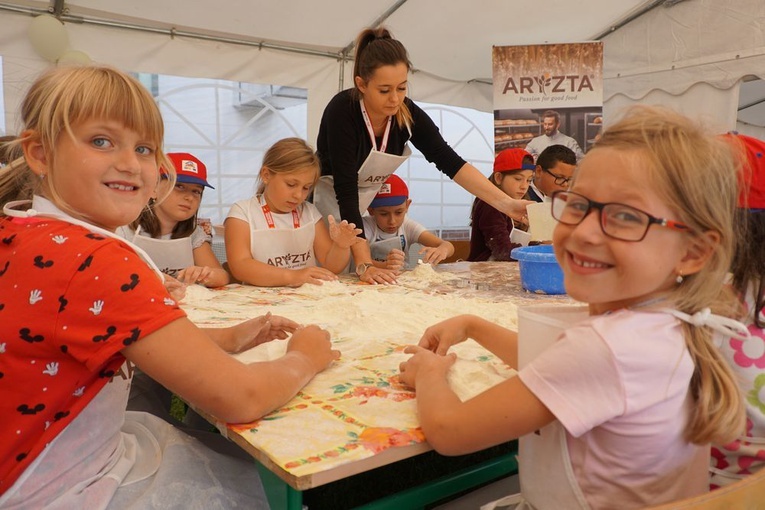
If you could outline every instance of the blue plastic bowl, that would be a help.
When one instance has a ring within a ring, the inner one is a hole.
[[[566,294],[562,270],[555,257],[552,245],[545,245],[529,246],[516,248],[511,251],[511,257],[518,260],[522,287],[530,292],[549,294]]]

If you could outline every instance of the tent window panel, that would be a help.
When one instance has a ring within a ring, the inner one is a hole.
[[[164,118],[166,127],[165,150],[169,152],[189,152],[200,158],[207,165],[208,181],[217,189],[205,191],[199,216],[211,218],[213,224],[222,224],[233,202],[251,197],[255,191],[256,180],[265,150],[280,139],[294,136],[307,138],[307,91],[303,89],[287,88],[269,84],[254,84],[220,80],[162,75],[140,75],[142,83],[151,83]]]
[[[419,205],[415,202],[413,202],[408,213],[414,220],[426,226],[429,225],[437,225],[442,223],[441,212],[441,205]]]
[[[413,204],[410,210],[410,216],[429,229],[437,232],[446,227],[462,229],[468,228],[470,211],[474,197],[469,193],[441,173],[422,156],[413,146],[413,154],[408,163],[406,176],[401,169],[396,173],[407,180]],[[493,114],[472,109],[420,102],[417,104],[434,120],[445,139],[461,157],[475,166],[488,177],[493,166],[494,155],[493,140]]]

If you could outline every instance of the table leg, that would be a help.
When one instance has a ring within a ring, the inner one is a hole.
[[[272,510],[302,510],[303,495],[301,491],[296,490],[264,466],[259,462],[255,461],[257,465],[260,477],[270,506]]]

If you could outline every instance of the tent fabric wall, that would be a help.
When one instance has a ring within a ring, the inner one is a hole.
[[[716,118],[728,129],[734,129],[738,84],[745,76],[765,77],[765,3],[761,0],[685,0],[669,8],[654,2],[619,0],[620,9],[657,5],[604,38],[604,107],[606,119],[625,105],[637,102],[660,102],[705,118]],[[177,37],[122,28],[67,22],[66,27],[72,48],[87,53],[95,62],[111,64],[124,70],[293,86],[308,89],[308,139],[315,139],[323,107],[340,88],[341,75],[344,87],[351,86],[351,64],[337,59],[227,43]],[[447,67],[456,69],[451,80],[422,71],[410,75],[410,95],[414,100],[470,107],[484,111],[493,111],[491,85],[484,80],[464,78],[480,71],[490,54],[489,44],[534,44],[547,41],[550,28],[561,37],[569,37],[573,26],[584,25],[607,9],[615,9],[616,2],[589,1],[577,6],[583,22],[568,18],[565,26],[550,12],[528,22],[522,31],[497,21],[521,14],[506,2],[484,0],[462,8],[456,19],[450,19],[447,11],[428,0],[409,0],[385,22],[410,48],[416,68],[446,73]],[[0,49],[4,64],[6,126],[9,131],[19,128],[15,118],[20,99],[29,84],[49,63],[34,53],[27,32],[32,15],[0,9]],[[280,31],[278,13],[290,6],[266,2],[268,28],[274,34],[322,34],[323,45],[336,38],[347,42],[358,31],[357,20],[374,18],[382,7],[348,2],[327,4],[322,10],[331,20],[303,20],[305,31],[294,25],[299,20],[285,21]],[[116,5],[130,13],[150,15],[140,1],[126,3],[103,2],[103,9]],[[183,11],[187,23],[195,16],[205,18],[205,8]],[[426,51],[425,55],[438,54],[437,62],[418,61],[413,55]],[[475,16],[474,23],[464,23],[465,12]],[[542,9],[562,9],[562,4],[554,2]],[[207,16],[221,22],[221,16],[208,10]],[[231,6],[222,2],[220,12],[230,12]],[[328,53],[340,48],[320,46]],[[71,2],[81,4],[96,3],[80,0]],[[470,47],[475,54],[464,54]],[[614,10],[607,21],[613,22]]]
[[[71,47],[86,52],[94,62],[108,64],[128,71],[220,79],[256,83],[275,84],[308,89],[308,138],[315,141],[323,109],[332,97],[338,92],[341,62],[324,57],[179,37],[171,38],[166,35],[100,26],[66,23]],[[20,102],[29,85],[39,73],[51,65],[34,52],[27,34],[31,16],[0,11],[0,26],[6,27],[0,33],[5,85],[6,126],[9,133],[19,128],[16,118]],[[415,100],[470,107],[484,111],[492,111],[491,84],[479,82],[466,82],[441,79],[424,72],[415,72],[410,75],[410,95]],[[345,63],[343,89],[352,86],[352,63]]]
[[[625,109],[635,103],[667,106],[681,113],[702,123],[712,132],[724,133],[735,128],[736,124],[736,113],[738,102],[738,87],[722,90],[707,83],[695,83],[682,94],[674,95],[662,90],[653,89],[636,101],[622,94],[613,95],[604,105],[604,118],[609,119],[617,119]]]
[[[94,62],[109,64],[128,71],[210,78],[256,83],[275,84],[305,88],[309,90],[309,125],[318,127],[320,117],[325,105],[337,90],[340,64],[326,58],[265,49],[261,50],[236,45],[180,38],[170,38],[163,35],[89,25],[66,24],[71,46],[88,54]],[[51,64],[35,54],[27,37],[27,28],[32,17],[0,12],[0,26],[6,27],[0,33],[0,46],[2,50],[5,87],[6,126],[9,132],[19,128],[15,118],[24,93],[36,76]]]
[[[753,76],[765,79],[765,3],[761,0],[694,0],[681,3],[670,9],[657,8],[634,20],[614,33],[604,38],[604,114],[609,117],[615,110],[632,103],[657,103],[671,105],[689,115],[703,119],[717,119],[725,130],[735,129],[736,125],[736,109],[738,105],[738,85],[743,78]]]

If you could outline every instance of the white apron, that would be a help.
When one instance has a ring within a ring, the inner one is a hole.
[[[385,180],[399,168],[411,155],[411,149],[406,145],[401,156],[385,153],[386,148],[393,117],[389,117],[389,121],[379,149],[378,148],[372,127],[362,100],[360,100],[361,109],[372,144],[372,149],[362,165],[358,171],[359,213],[363,215],[380,189]],[[334,188],[334,176],[325,175],[320,177],[314,188],[314,204],[325,219],[331,214],[339,222],[341,218]]]
[[[265,201],[262,195],[257,198],[260,205],[260,212],[251,207],[249,213],[265,215],[268,229],[251,228],[250,233],[251,243],[251,252],[254,259],[276,267],[288,269],[300,269],[317,265],[313,247],[315,236],[315,226],[311,221],[307,224],[301,223],[297,211],[292,210],[293,228],[280,228],[275,225]],[[255,225],[254,221],[249,221],[251,226]]]
[[[267,508],[268,504],[254,463],[218,454],[157,417],[141,412],[125,411],[133,371],[125,363],[114,377],[30,465],[21,476],[0,498],[0,507],[10,509],[45,508],[49,510],[66,510],[77,508],[116,510],[173,506],[181,508]],[[18,205],[29,204],[28,200],[9,202],[2,209],[7,216],[25,218],[38,216],[54,218],[84,227],[93,232],[117,239],[132,247],[162,282],[165,278],[145,251],[114,233],[66,215],[47,199],[35,196],[32,209],[26,211],[14,210]],[[195,486],[201,490],[191,491],[178,487],[179,479],[186,487]],[[54,467],[63,465],[71,467],[62,473]],[[84,479],[83,472],[91,473],[90,478]]]
[[[370,242],[370,250],[372,259],[378,261],[385,261],[389,252],[395,249],[405,251],[405,245],[403,235],[399,235],[390,238],[374,242]]]
[[[408,262],[406,239],[400,227],[396,232],[396,234],[386,239],[378,239],[380,236],[380,228],[373,222],[374,229],[369,237],[369,250],[372,255],[372,260],[383,262],[388,259],[388,254],[393,250],[400,250],[404,252],[404,263]]]
[[[481,510],[491,510],[495,508],[516,505],[516,509],[556,510],[560,509],[583,510],[590,509],[575,478],[569,457],[564,427],[557,421],[553,422],[540,430],[519,438],[519,475],[521,492],[481,506]],[[562,331],[571,324],[575,323],[588,316],[587,306],[562,306],[541,305],[518,308],[518,370],[526,365],[548,346],[555,342]]]
[[[191,240],[191,236],[175,239],[157,239],[145,236],[139,235],[139,230],[137,230],[131,241],[135,245],[143,249],[151,258],[161,271],[175,278],[181,270],[194,265],[193,250]]]
[[[0,506],[12,508],[30,503],[22,495],[29,491],[51,508],[69,508],[82,507],[85,502],[94,507],[107,504],[119,486],[133,483],[146,479],[155,473],[162,458],[161,452],[150,435],[126,422],[124,412],[128,397],[132,372],[125,363],[112,379],[35,460],[0,500]],[[18,211],[13,208],[30,201],[9,202],[4,208],[5,215],[17,217],[48,217],[84,227],[93,232],[117,239],[130,245],[129,241],[106,230],[68,216],[43,197],[34,197],[33,208],[26,211]],[[161,279],[161,274],[145,252],[139,247],[136,251]],[[48,500],[57,492],[59,485],[73,483],[68,491],[58,495],[55,500]],[[94,466],[102,468],[83,481],[81,471],[93,471]],[[37,492],[39,485],[51,489],[52,494],[44,490]],[[81,462],[71,460],[83,457],[83,451],[88,453]],[[59,475],[55,466],[63,467],[64,473]],[[33,487],[27,488],[26,483],[31,483]]]

